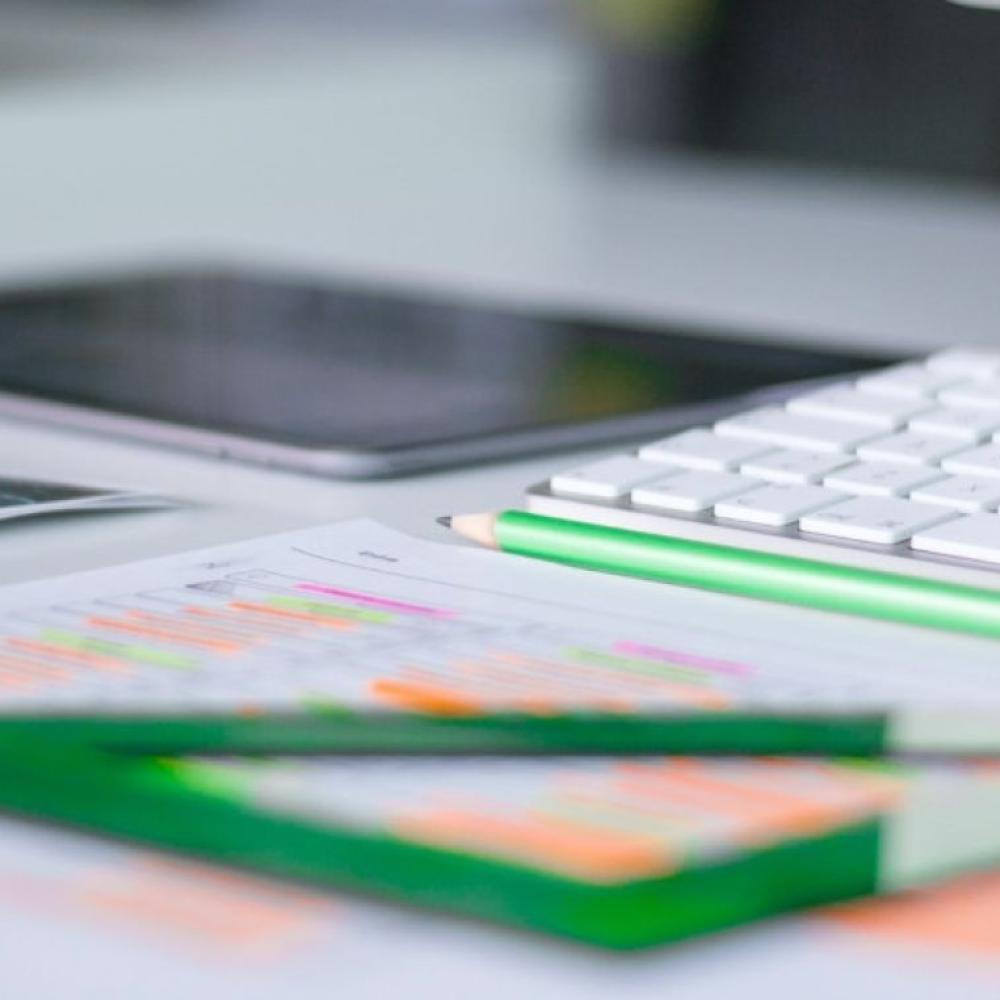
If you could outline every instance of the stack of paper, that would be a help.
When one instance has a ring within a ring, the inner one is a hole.
[[[338,885],[622,949],[663,943],[793,909],[927,885],[957,873],[1000,864],[1000,769],[984,757],[1000,748],[1000,678],[995,643],[825,616],[416,541],[365,521],[289,534],[0,591],[0,806],[317,884]],[[886,760],[885,751],[935,751],[935,760]]]
[[[619,948],[655,945],[800,907],[929,884],[940,876],[1000,862],[1000,772],[989,766],[895,767],[873,763],[740,758],[685,758],[356,761],[329,759],[238,761],[115,759],[61,747],[34,750],[13,742],[0,775],[0,798],[7,807],[313,882],[345,886]]]
[[[410,539],[369,522],[352,522],[0,590],[0,732],[24,729],[96,740],[106,745],[164,751],[333,750],[848,753],[894,751],[991,752],[1000,748],[1000,675],[994,641],[922,631],[785,608]]]

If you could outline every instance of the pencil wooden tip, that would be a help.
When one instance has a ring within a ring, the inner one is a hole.
[[[478,513],[454,515],[448,518],[450,530],[462,537],[489,548],[498,548],[495,534],[495,526],[498,515],[491,513]]]

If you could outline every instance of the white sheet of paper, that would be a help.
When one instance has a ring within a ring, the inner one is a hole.
[[[827,712],[882,711],[896,719],[942,720],[953,727],[959,748],[964,734],[984,730],[1000,743],[1000,646],[993,641],[774,605],[563,567],[543,562],[411,538],[369,521],[353,521],[0,589],[0,712],[196,712],[243,708],[291,710],[323,703],[363,709],[483,710],[524,708],[541,711],[596,706],[636,712],[753,710]]]

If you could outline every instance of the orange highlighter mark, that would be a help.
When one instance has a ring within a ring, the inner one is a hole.
[[[233,609],[290,621],[306,622],[313,625],[341,630],[350,630],[355,628],[355,623],[322,615],[311,614],[306,612],[274,608],[265,605],[247,602],[232,602],[227,606]]]
[[[241,647],[235,643],[192,636],[173,629],[161,628],[110,618],[92,617],[87,620],[87,624],[92,627],[161,640],[172,644],[192,646],[222,653],[230,653],[239,651]]]
[[[196,867],[143,864],[132,870],[110,873],[97,873],[72,889],[84,905],[155,932],[180,933],[192,944],[218,946],[257,958],[280,954],[313,936],[321,928],[314,918],[334,911],[325,900],[292,893],[285,894],[251,878],[222,878]]]
[[[1000,874],[966,877],[938,888],[923,890],[900,896],[845,905],[826,911],[823,918],[851,930],[924,950],[929,946],[940,950],[1000,957]]]
[[[484,714],[484,706],[462,693],[447,688],[421,683],[388,678],[374,680],[371,686],[371,692],[378,699],[395,708],[444,716],[472,716]]]
[[[135,610],[127,613],[130,618],[146,625],[183,636],[189,636],[231,644],[243,648],[251,645],[252,641],[245,636],[236,634],[233,630],[220,627],[212,623],[193,622],[179,616],[173,617]]]
[[[579,824],[545,817],[491,815],[458,808],[445,808],[398,819],[392,826],[393,831],[404,837],[439,846],[521,861],[537,868],[562,872],[591,882],[614,883],[663,873],[674,866],[661,846],[644,837],[602,829],[591,829]]]
[[[664,798],[668,801],[682,803],[710,814],[727,817],[739,822],[744,828],[743,840],[752,841],[762,834],[787,832],[808,833],[824,828],[842,817],[846,811],[843,807],[779,792],[744,786],[715,777],[706,772],[689,774],[681,770],[656,772],[642,765],[623,763],[615,767],[619,774],[616,783],[620,790],[630,795]]]
[[[12,671],[20,676],[24,676],[52,681],[64,680],[70,676],[70,672],[64,668],[43,663],[21,656],[7,654],[0,651],[0,667],[8,671]]]
[[[97,669],[115,671],[126,671],[131,668],[124,662],[110,657],[49,643],[26,639],[8,638],[5,643],[12,648],[45,656],[45,657],[93,667]]]

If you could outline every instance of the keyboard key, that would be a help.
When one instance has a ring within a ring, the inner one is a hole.
[[[946,509],[896,498],[856,497],[804,517],[799,521],[802,531],[839,539],[883,545],[891,545],[909,539],[914,533],[956,517]]]
[[[962,449],[962,444],[953,439],[905,431],[896,434],[870,441],[860,446],[857,450],[858,457],[867,461],[912,464],[916,465],[937,463],[944,457]]]
[[[716,432],[723,436],[768,443],[793,448],[829,453],[851,451],[861,443],[878,435],[878,429],[865,425],[806,416],[775,407],[767,407],[722,420],[715,425]]]
[[[1000,514],[977,514],[957,519],[914,535],[910,543],[914,550],[955,557],[1000,564]]]
[[[995,510],[1000,506],[1000,478],[993,479],[970,476],[957,476],[944,478],[915,490],[910,494],[910,498],[917,502],[943,505],[967,513],[974,513]]]
[[[844,500],[844,495],[819,486],[805,485],[769,484],[717,503],[713,510],[717,517],[773,527],[779,527],[793,523],[805,514]]]
[[[877,496],[904,496],[914,489],[942,478],[940,471],[926,467],[882,462],[854,464],[830,474],[823,481],[828,488],[851,494]]]
[[[632,456],[613,456],[552,477],[550,487],[553,493],[593,497],[603,499],[616,499],[627,495],[637,484],[664,477],[664,468],[640,460]]]
[[[983,378],[1000,377],[1000,352],[988,349],[968,348],[956,348],[946,350],[931,356],[926,362],[926,367],[934,372],[971,378]]]
[[[853,458],[846,454],[833,454],[787,449],[780,449],[767,452],[762,456],[743,463],[741,470],[744,474],[773,482],[805,485],[812,483],[818,483],[829,473],[852,462]]]
[[[632,502],[638,506],[693,513],[709,509],[722,499],[747,491],[760,485],[757,481],[731,473],[693,471],[680,473],[634,489],[631,495]]]
[[[847,388],[837,387],[816,392],[794,399],[787,404],[788,411],[792,413],[871,425],[887,431],[901,427],[913,416],[933,406],[929,400],[916,400],[866,393]]]
[[[966,407],[944,407],[928,411],[913,418],[909,424],[909,430],[922,434],[950,437],[963,442],[974,444],[987,439],[1000,427],[1000,412]]]
[[[932,371],[922,364],[906,364],[862,377],[855,384],[858,391],[882,395],[916,400],[931,397],[940,390],[955,383],[960,380],[960,376]]]
[[[1000,444],[995,443],[968,450],[962,451],[943,460],[941,464],[942,468],[948,473],[993,477],[1000,477]]]
[[[1000,379],[963,382],[943,390],[939,395],[939,400],[948,406],[989,408],[994,409],[1000,409]]]
[[[661,462],[693,469],[716,471],[737,470],[743,461],[765,453],[770,449],[765,445],[721,437],[704,428],[685,432],[645,446],[639,452],[640,458],[650,462]]]

